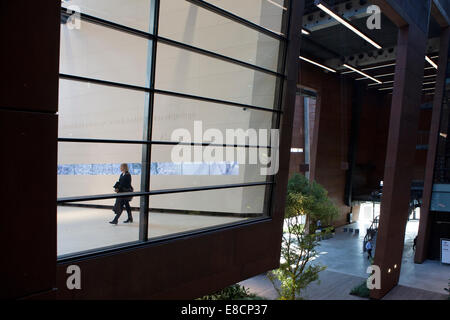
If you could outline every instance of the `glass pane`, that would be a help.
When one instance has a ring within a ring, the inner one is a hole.
[[[274,108],[275,93],[277,77],[234,64],[161,43],[158,43],[157,57],[156,62],[156,84],[157,89],[177,92],[216,99],[270,108]]]
[[[258,157],[266,157],[268,150],[263,148],[225,148],[219,147],[215,148],[215,161],[211,161],[207,159],[208,154],[213,154],[205,147],[194,147],[188,146],[182,147],[185,151],[190,153],[192,157],[186,161],[180,162],[173,162],[173,157],[172,153],[176,150],[174,146],[160,146],[154,145],[152,149],[151,190],[156,190],[195,187],[215,185],[237,184],[255,182],[263,182],[267,180],[268,176],[263,174],[262,168],[266,166],[260,163]],[[195,159],[194,152],[198,152],[205,159]],[[251,155],[255,161],[251,165],[248,160]],[[238,154],[242,156],[244,161],[238,161]],[[218,153],[223,153],[223,157]]]
[[[169,210],[184,210],[193,211],[214,212],[240,214],[244,216],[247,214],[258,214],[262,215],[266,189],[266,186],[256,186],[252,187],[248,187],[224,189],[216,190],[200,191],[162,195],[155,195],[150,196],[150,207],[154,210],[160,209]]]
[[[149,238],[158,237],[227,224],[241,222],[245,221],[249,219],[264,216],[263,208],[266,192],[266,186],[250,187],[229,189],[202,191],[185,193],[151,196],[150,199]]]
[[[151,41],[140,37],[91,23],[83,21],[80,29],[70,28],[65,24],[61,24],[61,32],[60,71],[61,73],[140,86],[149,86],[151,58]]]
[[[110,139],[133,140],[141,140],[145,137],[143,131],[144,125],[144,116],[145,110],[148,106],[148,93],[108,86],[98,85],[90,83],[67,80],[60,80],[59,93],[59,137],[70,138],[87,138]]]
[[[57,252],[58,256],[67,255],[100,248],[138,241],[139,237],[139,216],[138,209],[134,208],[132,212],[134,222],[125,224],[122,222],[128,218],[125,209],[120,218],[117,227],[108,223],[114,218],[114,213],[111,211],[114,200],[108,200],[112,203],[108,206],[99,206],[90,202],[81,204],[85,207],[74,206],[73,204],[69,206],[57,206]],[[139,203],[139,197],[136,202]]]
[[[62,2],[62,7],[113,22],[123,25],[146,32],[153,33],[153,24],[154,0],[87,0],[71,0]]]
[[[132,185],[135,191],[140,191],[140,181],[142,154],[142,145],[122,144],[80,143],[74,143],[60,142],[58,152],[58,198],[80,196],[107,194],[114,193],[113,186],[120,176],[120,163],[127,163],[132,177]],[[98,203],[110,202],[115,200],[106,200]]]
[[[283,18],[285,17],[287,10],[286,6],[288,1],[284,0],[244,0],[246,1],[238,0],[204,0],[216,6],[232,13],[255,24],[259,25],[276,33],[280,33],[283,32]]]
[[[276,71],[278,63],[278,58],[280,42],[272,37],[265,35],[243,25],[209,11],[187,1],[183,0],[172,0],[170,1],[162,1],[160,6],[159,27],[158,31],[160,35],[181,42],[208,50],[252,64]]]
[[[194,126],[201,126],[201,130],[217,129],[225,136],[227,129],[241,129],[246,131],[249,129],[271,129],[274,114],[271,112],[255,110],[195,100],[156,94],[154,103],[153,120],[152,139],[158,141],[175,141],[170,138],[175,130],[182,128],[188,130],[191,135],[190,141],[201,142],[202,134],[198,138],[194,133]],[[267,145],[267,143],[255,143],[254,145]]]

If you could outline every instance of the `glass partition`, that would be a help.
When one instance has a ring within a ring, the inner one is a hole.
[[[277,130],[281,106],[279,99],[284,76],[278,72],[282,69],[286,39],[282,36],[286,10],[263,1],[236,2],[224,1],[205,8],[203,1],[166,0],[106,1],[77,0],[62,3],[61,26],[58,173],[58,257],[65,258],[150,241],[163,237],[174,237],[269,217],[273,175],[268,168],[277,166]],[[72,19],[79,19],[78,24],[68,23]]]

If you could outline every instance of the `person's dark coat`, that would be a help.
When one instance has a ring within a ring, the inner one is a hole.
[[[131,175],[128,171],[126,172],[121,174],[119,179],[114,186],[114,189],[118,190],[119,193],[128,192],[133,192],[134,190],[131,184],[132,178],[131,179]],[[128,197],[124,198],[117,198],[113,210],[116,214],[121,213],[123,209],[123,206],[125,206],[134,198],[132,197]]]
[[[133,190],[131,183],[131,175],[128,171],[126,172],[121,174],[120,178],[119,179],[114,186],[114,189],[118,189],[118,192],[132,192]]]

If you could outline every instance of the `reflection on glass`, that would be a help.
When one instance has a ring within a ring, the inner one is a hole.
[[[275,33],[283,33],[283,19],[287,11],[287,5],[288,1],[282,0],[244,0],[246,1],[238,0],[204,0],[218,7],[234,14],[253,23],[261,26]]]
[[[172,0],[170,1],[162,1],[160,5],[160,22],[158,31],[159,35],[184,43],[211,51],[249,63],[256,65],[275,71],[277,70],[280,41],[271,37],[249,28],[231,20],[220,16],[210,11],[184,0]],[[220,37],[220,41],[216,40]]]
[[[237,184],[259,182],[264,182],[269,177],[261,174],[261,168],[266,167],[259,162],[259,157],[267,154],[269,149],[263,148],[251,148],[215,147],[209,150],[205,147],[195,147],[187,146],[182,148],[191,154],[191,159],[178,163],[171,162],[172,152],[175,152],[174,146],[164,146],[154,145],[152,148],[151,190],[157,190],[194,187],[217,185]],[[215,159],[207,159],[209,151],[214,151]],[[194,153],[199,151],[203,159],[194,159]],[[250,164],[248,160],[251,156],[256,158],[256,162]]]
[[[153,33],[153,10],[154,0],[73,0],[62,2],[62,7],[69,9],[75,12],[79,12],[113,22],[146,32]]]
[[[264,202],[268,186],[263,185],[261,186],[245,187],[216,190],[200,191],[162,195],[154,195],[150,196],[150,207],[153,212],[157,212],[179,214],[187,214],[186,223],[190,221],[195,223],[200,227],[206,227],[201,225],[202,221],[208,220],[206,216],[216,217],[219,219],[211,219],[212,221],[216,220],[220,223],[223,223],[220,218],[230,218],[247,219],[253,217],[260,217],[264,215]],[[182,224],[180,220],[177,224]]]
[[[195,123],[201,121],[202,131],[213,129],[219,129],[224,135],[227,129],[241,129],[246,131],[251,128],[256,130],[263,129],[272,129],[272,123],[273,113],[269,112],[243,108],[201,101],[156,94],[154,102],[152,136],[153,140],[160,141],[172,141],[171,136],[175,129],[183,128],[191,132],[192,142],[201,142],[199,138],[194,135],[194,127]]]
[[[81,196],[107,194],[115,193],[113,187],[120,174],[120,163],[126,163],[129,165],[131,174],[133,178],[133,187],[135,191],[140,191],[140,183],[142,152],[142,145],[124,144],[79,143],[72,143],[60,142],[58,152],[58,198]],[[111,202],[115,202],[113,200],[102,200],[98,203]]]
[[[159,43],[158,46],[156,64],[156,80],[155,84],[157,89],[179,92],[187,94],[228,101],[269,108],[274,108],[275,90],[277,82],[277,77],[234,64],[182,49]]]
[[[86,138],[109,139],[132,140],[143,140],[144,114],[145,109],[148,105],[148,93],[82,82],[67,80],[60,80],[59,93],[59,138]]]
[[[108,223],[114,216],[112,209],[113,200],[109,200],[110,204],[103,206],[99,206],[97,202],[86,202],[75,204],[57,206],[57,252],[58,256],[62,256],[106,247],[138,241],[139,237],[139,208],[133,207],[132,213],[134,218],[134,222],[125,224],[120,220],[118,226],[113,226]]]
[[[61,25],[60,73],[140,86],[149,86],[150,70],[151,41],[143,38],[95,24],[84,21],[79,29],[73,28],[69,28],[66,23]]]

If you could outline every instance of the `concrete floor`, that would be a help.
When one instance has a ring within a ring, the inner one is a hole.
[[[124,224],[123,221],[127,219],[127,215],[125,211],[121,216],[117,227],[108,223],[115,217],[112,210],[70,207],[58,207],[58,212],[57,216],[58,226],[57,233],[58,237],[57,244],[57,252],[59,256],[74,253],[131,242],[138,241],[139,233],[139,214],[133,211],[134,222],[131,224]],[[247,220],[242,218],[206,216],[178,214],[156,213],[151,212],[149,219],[149,237],[153,238],[204,228]]]
[[[314,262],[327,266],[327,270],[320,274],[320,284],[312,283],[305,293],[308,299],[324,300],[329,299],[359,299],[348,294],[352,288],[359,284],[367,278],[366,269],[370,264],[362,249],[362,245],[368,223],[351,224],[351,228],[360,227],[360,234],[356,235],[353,233],[343,232],[343,228],[337,229],[335,237],[327,240],[323,240],[318,248],[318,254]],[[413,259],[414,253],[412,249],[413,241],[418,229],[418,221],[410,221],[407,226],[401,274],[399,286],[384,298],[389,300],[402,299],[446,299],[444,288],[446,288],[450,275],[450,265],[445,265],[437,261],[427,261],[422,264],[414,264]],[[277,293],[265,275],[261,275],[241,283],[252,291],[270,299],[277,298]]]

